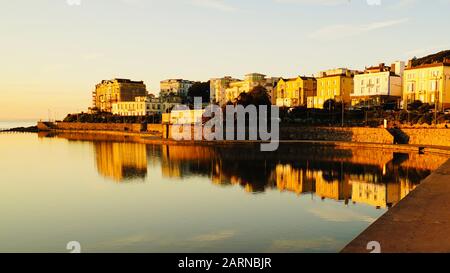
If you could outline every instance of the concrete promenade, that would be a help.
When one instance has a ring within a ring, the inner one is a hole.
[[[397,205],[391,209],[341,251],[344,253],[368,253],[367,244],[372,241],[376,241],[381,243],[381,253],[450,253],[450,160],[449,160],[425,180],[416,190],[411,193]]]

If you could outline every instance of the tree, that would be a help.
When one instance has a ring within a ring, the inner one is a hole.
[[[411,111],[415,111],[417,110],[423,105],[422,101],[418,100],[417,100],[409,104],[408,105],[407,109]]]
[[[210,100],[210,83],[209,81],[207,82],[196,82],[189,88],[188,93],[188,102],[193,103],[195,97],[201,97],[204,103],[205,102],[209,102]]]
[[[264,105],[271,105],[271,102],[270,97],[266,88],[260,85],[254,87],[250,92],[246,93],[244,92],[239,95],[235,102],[235,104],[243,105],[244,106],[253,105],[257,106]]]
[[[329,99],[325,101],[323,105],[323,109],[325,109],[329,111],[329,112],[333,112],[335,109],[337,105],[336,101],[333,99]]]
[[[250,96],[252,97],[253,103],[254,105],[258,106],[263,105],[267,105],[267,106],[271,105],[271,102],[269,94],[267,89],[264,87],[260,85],[258,85],[250,91]]]

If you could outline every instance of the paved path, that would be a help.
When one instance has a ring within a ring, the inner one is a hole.
[[[381,243],[381,252],[386,253],[416,253],[441,252],[450,253],[450,160],[431,175],[414,191],[384,215],[353,241],[349,245],[343,249],[342,253],[368,253],[367,246],[368,242],[375,241]]]

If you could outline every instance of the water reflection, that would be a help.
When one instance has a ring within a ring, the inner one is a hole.
[[[94,145],[97,168],[100,174],[105,177],[110,178],[117,182],[132,180],[141,178],[144,179],[147,174],[147,152],[146,145],[142,144],[128,143],[104,142],[95,142]]]
[[[446,158],[436,155],[422,155],[411,153],[398,153],[387,150],[361,149],[345,149],[322,146],[282,145],[278,151],[273,153],[260,153],[257,146],[248,145],[222,146],[188,146],[148,145],[140,143],[133,143],[133,139],[116,137],[121,139],[87,139],[93,142],[97,170],[103,176],[116,182],[141,181],[146,177],[148,165],[152,162],[159,162],[163,177],[174,179],[181,179],[192,176],[204,176],[209,178],[212,183],[223,186],[237,185],[249,193],[262,193],[269,190],[278,190],[282,192],[291,192],[300,196],[306,195],[310,198],[329,199],[338,201],[368,204],[377,208],[388,208],[396,204],[418,186],[421,181],[446,161]],[[78,141],[85,139],[84,135],[64,134],[57,137]]]

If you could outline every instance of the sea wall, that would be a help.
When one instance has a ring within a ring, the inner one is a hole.
[[[450,146],[450,129],[441,129],[401,129],[409,138],[409,144],[420,145],[427,145],[446,146]]]
[[[38,122],[38,129],[41,131],[62,130],[67,131],[113,131],[122,132],[143,133],[162,134],[163,128],[162,124],[142,124],[120,123],[83,123],[57,122],[53,123],[45,122]]]
[[[349,128],[331,127],[310,127],[288,126],[280,126],[280,138],[283,140],[314,140],[333,141],[356,142],[372,143],[393,144],[394,138],[387,130],[380,128],[369,128],[353,127]]]
[[[291,125],[280,125],[280,140],[301,140],[330,141],[385,144],[394,144],[394,137],[386,129],[380,128],[348,127],[350,128],[332,127],[311,127]],[[136,133],[144,133],[165,138],[166,139],[172,139],[172,130],[173,126],[169,125],[155,124],[127,124],[105,123],[72,123],[60,122],[56,123],[44,122],[38,122],[38,129],[41,131],[50,131],[54,130],[73,131],[106,131]],[[445,146],[450,147],[450,129],[443,128],[439,129],[425,128],[417,128],[413,129],[398,129],[402,133],[410,138],[408,144],[430,146]],[[194,136],[194,129],[191,127],[191,135]]]
[[[330,127],[313,127],[291,126],[280,126],[280,140],[313,140],[330,141],[353,142],[369,143],[392,144],[394,143],[394,138],[387,130],[380,128],[366,128],[354,127],[350,128]],[[164,138],[172,139],[173,127],[170,125],[165,125],[163,129],[163,134]],[[194,130],[192,126],[191,131],[191,138],[194,139]]]

